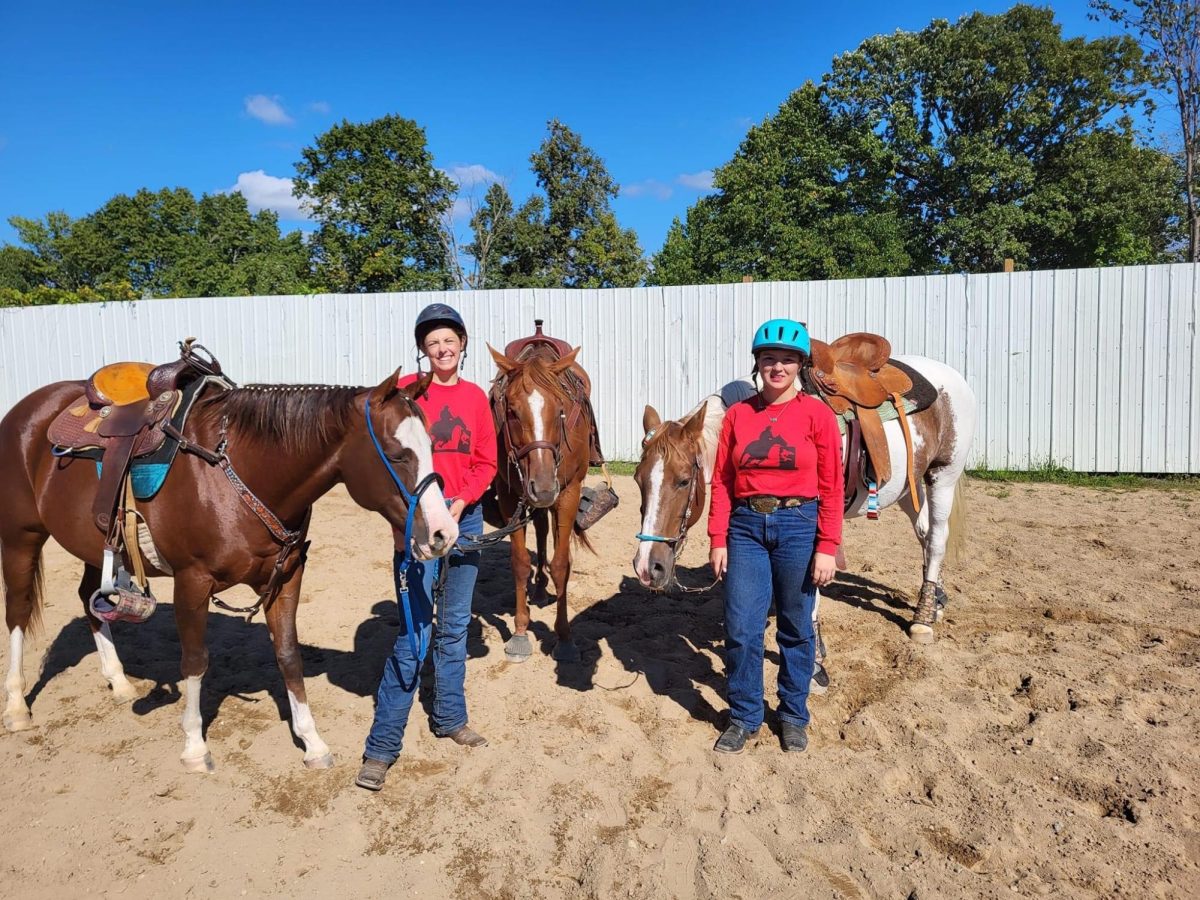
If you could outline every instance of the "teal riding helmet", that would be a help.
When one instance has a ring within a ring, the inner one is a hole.
[[[756,330],[752,345],[752,352],[755,356],[761,351],[769,349],[794,350],[807,356],[811,354],[811,342],[805,324],[784,318],[768,320]]]

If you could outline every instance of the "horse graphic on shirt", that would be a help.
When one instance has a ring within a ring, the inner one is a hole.
[[[447,406],[443,406],[439,417],[432,425],[429,430],[433,452],[448,452],[469,453],[471,444],[471,433],[462,419],[452,414]]]
[[[773,433],[770,425],[767,425],[759,437],[747,444],[740,457],[739,466],[743,468],[760,467],[772,467],[780,469],[796,469],[796,448],[788,443],[784,437]],[[771,466],[771,456],[777,447],[776,463]]]

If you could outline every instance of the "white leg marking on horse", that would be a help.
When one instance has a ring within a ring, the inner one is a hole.
[[[457,524],[446,509],[444,496],[435,482],[424,492],[419,502],[426,526],[423,533],[417,533],[416,538],[420,555],[426,558],[431,558],[430,537],[440,531],[444,537],[446,553],[455,544],[459,533]],[[419,419],[413,415],[400,422],[394,436],[401,446],[415,453],[418,463],[418,484],[433,472],[431,443],[428,435]],[[418,525],[418,532],[422,531]]]
[[[114,700],[121,703],[129,702],[137,698],[138,694],[136,689],[127,679],[112,639],[110,626],[106,621],[93,635],[100,660],[102,673],[111,687]]]
[[[329,748],[320,736],[316,728],[314,719],[307,703],[299,701],[289,688],[287,693],[292,719],[292,728],[297,737],[304,742],[306,750],[304,757],[306,762],[323,760],[330,755]]]
[[[656,534],[655,530],[661,498],[661,492],[664,473],[664,464],[661,458],[655,462],[650,473],[645,515],[643,519],[641,530],[643,534]],[[634,562],[635,571],[642,582],[649,581],[648,562],[649,553],[655,542],[640,540]],[[661,535],[669,538],[675,535]]]
[[[211,762],[202,732],[202,718],[200,710],[200,704],[202,676],[190,676],[185,679],[184,693],[185,703],[181,723],[181,727],[185,735],[185,747],[180,757],[184,765],[189,771],[207,771],[211,769]]]
[[[7,695],[6,707],[3,716],[3,724],[8,731],[19,731],[32,727],[31,715],[24,698],[26,687],[23,675],[23,652],[24,634],[20,626],[14,628],[10,634],[10,664],[5,683]]]
[[[544,399],[540,393],[535,389],[528,395],[528,402],[534,425],[534,441],[540,441],[545,440],[543,416],[544,404]]]

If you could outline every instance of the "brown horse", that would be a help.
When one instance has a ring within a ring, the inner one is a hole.
[[[212,451],[224,442],[227,459],[243,483],[289,532],[306,532],[313,503],[341,481],[358,504],[381,515],[395,527],[404,528],[409,506],[388,468],[397,473],[408,495],[433,472],[431,448],[422,415],[413,400],[429,379],[400,391],[394,374],[377,387],[261,386],[214,392],[210,385],[189,418],[183,432],[188,443]],[[24,634],[41,618],[41,550],[49,536],[86,564],[79,589],[100,657],[101,667],[117,701],[133,700],[136,691],[125,677],[107,625],[88,612],[87,601],[100,584],[104,540],[90,513],[98,482],[95,463],[86,459],[55,458],[46,436],[51,420],[85,391],[82,381],[52,383],[22,399],[0,422],[0,492],[5,499],[0,519],[0,539],[10,652],[4,724],[11,732],[31,727],[22,662]],[[235,489],[234,477],[195,454],[180,453],[158,494],[139,505],[161,560],[174,576],[174,613],[181,644],[181,668],[186,687],[182,725],[186,738],[181,760],[188,771],[213,771],[202,729],[199,688],[208,663],[205,635],[210,597],[234,585],[245,584],[261,593],[271,580],[282,545]],[[295,621],[305,560],[299,551],[286,558],[275,596],[265,603],[265,616],[289,699],[294,733],[305,744],[304,765],[321,769],[333,765],[332,755],[319,735],[307,703]],[[425,559],[446,554],[456,541],[458,528],[448,514],[438,485],[430,478],[414,517],[415,554]],[[379,447],[368,432],[368,412]],[[146,560],[149,574],[164,574]]]
[[[915,507],[907,490],[905,441],[899,424],[893,420],[884,425],[893,476],[878,488],[877,505],[881,509],[896,502],[909,517],[925,555],[918,610],[909,629],[910,639],[923,644],[934,640],[933,627],[920,607],[927,605],[935,621],[940,621],[947,600],[940,574],[952,528],[952,512],[961,515],[964,506],[958,490],[967,463],[976,420],[976,398],[960,372],[938,361],[918,356],[898,356],[899,360],[928,379],[938,395],[931,407],[909,416],[919,505]],[[653,407],[645,408],[643,453],[635,474],[642,498],[642,522],[638,549],[633,562],[639,581],[654,590],[664,590],[672,583],[678,552],[690,526],[697,522],[704,506],[704,481],[710,481],[721,423],[727,406],[755,393],[749,380],[731,382],[677,422],[663,423]],[[868,493],[860,483],[847,499],[846,518],[864,515],[869,509]]]
[[[571,571],[570,540],[573,533],[590,549],[585,534],[575,526],[583,482],[589,466],[590,408],[586,402],[587,376],[575,361],[579,348],[560,358],[554,349],[544,344],[532,346],[516,361],[488,346],[499,369],[492,396],[493,410],[500,432],[496,488],[501,514],[511,521],[521,504],[532,508],[537,544],[538,572],[533,584],[536,597],[545,594],[548,516],[552,517],[555,534],[554,554],[548,566],[557,592],[555,659],[565,662],[579,661],[579,653],[571,638],[567,612],[567,591]],[[523,663],[533,650],[527,631],[530,619],[527,593],[532,567],[523,526],[511,533],[511,557],[516,597],[515,632],[504,648],[508,659]]]

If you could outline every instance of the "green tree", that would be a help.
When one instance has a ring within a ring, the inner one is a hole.
[[[411,120],[391,115],[363,124],[344,121],[316,138],[315,146],[302,149],[302,160],[296,164],[293,194],[306,202],[319,226],[312,243],[319,281],[336,291],[398,291],[449,288],[454,285],[439,225],[452,204],[454,182],[434,167],[423,130]]]
[[[1174,101],[1180,128],[1180,154],[1183,165],[1183,188],[1186,199],[1188,261],[1198,262],[1200,251],[1200,0],[1090,0],[1090,6],[1099,13],[1136,35],[1146,54],[1146,60],[1156,85],[1167,90]]]
[[[1064,40],[1050,10],[1018,6],[998,16],[970,15],[953,24],[937,19],[920,32],[877,36],[838,58],[820,84],[803,85],[774,116],[750,130],[733,160],[715,171],[716,193],[698,203],[655,258],[655,278],[672,278],[689,264],[702,281],[734,281],[747,274],[760,278],[822,278],[948,271],[996,271],[1009,256],[1025,267],[1080,266],[1157,261],[1168,258],[1180,208],[1170,158],[1139,144],[1128,112],[1144,100],[1145,71],[1137,44],[1127,37]]]

